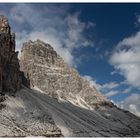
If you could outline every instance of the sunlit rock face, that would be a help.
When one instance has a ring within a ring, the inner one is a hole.
[[[1,33],[5,33],[10,34],[10,27],[8,21],[8,19],[4,16],[0,16],[0,31]]]
[[[42,90],[44,92],[48,93],[49,96],[56,98],[59,100],[66,100],[71,101],[78,105],[80,103],[88,107],[88,105],[93,105],[98,104],[106,100],[101,94],[97,92],[97,91],[94,87],[90,87],[90,86],[89,82],[81,78],[77,71],[74,69],[68,66],[64,61],[56,52],[50,45],[39,40],[33,41],[35,42],[29,41],[25,43],[24,42],[21,52],[21,56],[20,61],[21,71],[24,71],[25,75],[29,79],[31,88],[38,88]]]
[[[11,33],[9,24],[7,18],[3,16],[0,16],[0,93],[9,92],[16,92],[19,88],[20,90],[21,82],[20,77],[19,66],[18,57],[17,59],[18,52],[15,52],[15,34],[13,33]]]

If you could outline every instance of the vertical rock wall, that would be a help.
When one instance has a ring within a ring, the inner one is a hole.
[[[0,93],[2,94],[6,92],[15,92],[19,89],[20,89],[21,82],[20,78],[19,65],[17,54],[18,56],[18,52],[15,52],[15,35],[13,32],[11,35],[10,27],[7,18],[3,16],[0,16]]]

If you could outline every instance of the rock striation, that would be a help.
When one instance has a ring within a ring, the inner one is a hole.
[[[106,101],[105,97],[104,97],[99,93],[97,91],[94,87],[90,87],[90,86],[89,82],[81,78],[77,71],[74,69],[68,66],[64,61],[49,44],[43,42],[39,40],[37,40],[33,42],[31,41],[24,43],[21,52],[20,65],[21,71],[23,71],[30,84],[30,87],[34,89],[34,88],[38,88],[49,95],[50,96],[59,100],[63,100],[72,101],[74,104],[79,105],[77,104],[82,104],[87,107],[88,105],[93,106],[102,102]]]
[[[15,52],[15,34],[11,32],[9,24],[7,18],[3,16],[0,16],[0,93],[2,94],[6,92],[15,92],[20,89],[21,84],[19,68],[19,63],[17,55],[18,55],[18,52]]]

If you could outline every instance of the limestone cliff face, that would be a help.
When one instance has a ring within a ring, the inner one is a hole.
[[[94,87],[90,87],[90,86],[89,82],[81,78],[77,71],[74,69],[68,66],[64,61],[49,44],[43,42],[39,40],[33,42],[31,41],[24,43],[21,52],[21,56],[20,61],[21,71],[24,71],[25,75],[29,79],[31,88],[39,88],[50,96],[59,100],[63,100],[72,101],[73,103],[78,105],[80,103],[88,106],[89,105],[93,105],[98,104],[105,101],[106,99],[100,94],[97,91]]]
[[[0,16],[0,93],[9,92],[16,92],[19,88],[20,90],[20,86],[21,82],[20,79],[19,66],[18,57],[17,59],[18,52],[15,52],[15,33],[11,34],[10,27],[7,18],[3,16]]]

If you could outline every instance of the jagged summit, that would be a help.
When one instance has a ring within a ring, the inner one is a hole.
[[[13,33],[11,33],[9,24],[7,18],[4,16],[0,16],[0,93],[9,92],[15,92],[19,89],[20,89],[21,81],[20,79],[19,68],[18,57],[17,59],[18,52],[15,52],[15,34]]]
[[[39,63],[41,64],[46,63],[46,65],[50,65],[48,64],[52,65],[61,66],[61,67],[66,65],[68,64],[64,63],[64,61],[56,52],[51,45],[42,41],[38,39],[36,41],[32,41],[30,40],[27,42],[23,43],[23,45],[21,51],[21,58],[20,56],[21,61],[25,59],[27,60],[28,59],[33,59],[29,57],[35,56],[33,57],[37,56],[40,58],[38,59],[34,59],[34,63]],[[28,55],[29,54],[31,55]],[[28,57],[30,58],[27,58]]]
[[[5,16],[1,15],[0,16],[0,33],[10,33],[10,27],[8,21],[8,20]]]
[[[38,46],[45,47],[48,49],[53,50],[53,46],[52,48],[51,45],[42,41],[39,39],[38,39],[34,41],[29,40],[29,41],[24,43],[23,46],[27,46],[25,47],[22,47],[22,49],[27,49],[25,48],[30,45],[25,45],[27,44],[34,45]]]

